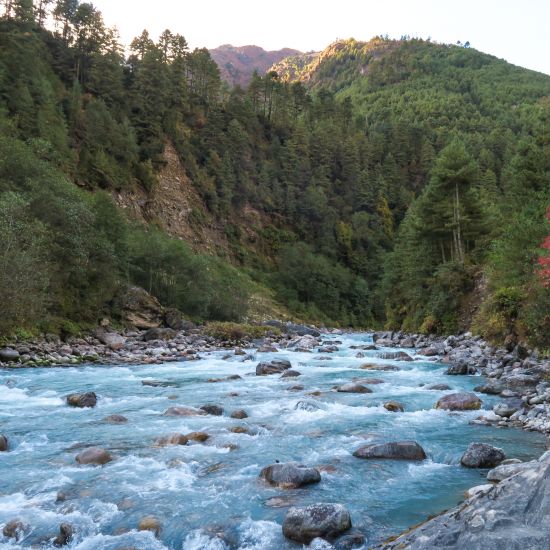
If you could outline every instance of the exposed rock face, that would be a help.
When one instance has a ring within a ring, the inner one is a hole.
[[[337,392],[350,393],[372,393],[371,389],[361,384],[357,383],[350,382],[342,385],[337,388]]]
[[[469,499],[464,503],[404,534],[393,541],[379,546],[378,550],[439,550],[443,549],[456,550],[472,549],[495,550],[538,550],[550,547],[550,457],[543,456],[540,461],[533,463],[532,467],[508,478],[487,492],[482,492]]]
[[[287,463],[277,463],[261,469],[260,477],[269,483],[280,487],[289,488],[296,488],[308,484],[321,482],[321,477],[319,471],[315,468],[309,467],[293,462]]]
[[[77,455],[75,459],[79,464],[85,465],[90,464],[103,465],[113,460],[113,459],[110,453],[104,449],[99,447],[90,447]]]
[[[144,341],[160,340],[164,340],[168,341],[176,337],[177,334],[175,330],[168,328],[150,328],[144,333],[143,337]]]
[[[506,457],[502,449],[494,447],[488,444],[482,443],[471,443],[461,459],[461,464],[466,467],[471,468],[493,468],[501,463]]]
[[[502,464],[494,468],[487,473],[487,480],[494,482],[499,482],[525,470],[532,469],[534,465],[534,462],[520,463],[506,464]]]
[[[188,330],[193,329],[195,325],[191,322],[184,319],[182,313],[178,310],[174,308],[167,308],[164,312],[164,323],[167,327],[176,331]]]
[[[479,410],[483,402],[474,394],[469,392],[459,392],[447,395],[438,400],[435,407],[437,409],[456,411]]]
[[[163,321],[163,309],[158,300],[141,287],[134,286],[129,288],[119,299],[123,320],[135,327],[141,329],[147,329],[161,326]]]
[[[69,406],[80,408],[92,408],[96,406],[97,402],[97,395],[93,392],[87,392],[80,394],[71,394],[66,397],[66,401]]]
[[[402,441],[398,442],[391,442],[379,444],[371,444],[358,448],[353,454],[355,457],[367,459],[391,459],[414,460],[423,460],[427,458],[426,454],[422,447],[417,442],[411,441]]]
[[[323,503],[310,505],[306,507],[293,507],[289,509],[284,519],[282,528],[284,536],[296,542],[308,544],[315,538],[319,537],[324,538],[334,538],[343,533],[351,528],[351,519],[348,511],[342,504]]]
[[[256,375],[259,376],[275,374],[279,374],[291,368],[291,363],[287,360],[274,360],[268,363],[266,362],[259,363],[256,368]]]
[[[202,410],[189,407],[179,406],[174,406],[176,407],[171,407],[166,410],[163,414],[163,416],[195,416],[206,415],[207,413]]]

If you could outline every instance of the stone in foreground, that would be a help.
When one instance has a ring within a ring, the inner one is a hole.
[[[533,463],[533,467],[504,480],[490,491],[484,492],[407,532],[395,539],[376,547],[377,550],[462,550],[466,549],[501,550],[540,550],[550,548],[550,456]]]
[[[261,469],[260,477],[269,483],[284,488],[296,488],[308,484],[321,482],[321,477],[319,471],[315,468],[309,467],[293,462],[287,463],[277,463]]]
[[[478,410],[481,408],[482,402],[474,393],[468,392],[459,392],[447,395],[446,395],[437,401],[435,408],[444,410],[457,411]]]
[[[90,447],[77,455],[75,459],[79,464],[87,465],[88,464],[103,465],[113,460],[113,459],[110,453],[104,449],[99,447]]]
[[[372,444],[360,447],[353,454],[355,457],[367,459],[390,459],[413,460],[423,460],[427,458],[426,454],[422,447],[415,441],[401,441],[399,442],[391,442],[379,444]]]
[[[284,519],[282,528],[284,536],[291,540],[301,543],[308,544],[314,539],[318,537],[332,539],[345,532],[352,527],[350,515],[347,509],[342,504],[320,503],[304,507],[293,507],[289,509]]]
[[[461,459],[461,464],[466,467],[471,468],[493,468],[499,465],[506,457],[502,449],[494,447],[491,445],[483,443],[471,443],[464,454]]]

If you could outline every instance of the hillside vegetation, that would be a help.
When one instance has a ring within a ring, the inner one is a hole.
[[[544,271],[544,238],[550,231],[544,214],[550,200],[550,77],[513,66],[471,49],[414,40],[339,43],[284,78],[273,71],[253,78],[247,89],[224,90],[218,68],[205,49],[189,50],[183,37],[166,31],[155,41],[145,32],[133,41],[126,59],[114,31],[107,29],[93,5],[62,1],[52,4],[56,29],[44,30],[39,10],[26,0],[12,2],[0,25],[0,233],[0,297],[10,313],[3,316],[4,330],[34,326],[43,319],[93,323],[106,314],[116,315],[116,293],[130,282],[152,291],[164,305],[175,306],[197,319],[238,319],[246,317],[252,288],[271,288],[277,300],[303,319],[354,326],[384,325],[411,330],[447,332],[469,327],[497,339],[524,340],[548,348],[550,299]],[[169,141],[204,205],[192,218],[198,226],[216,218],[231,249],[222,259],[194,254],[183,241],[168,238],[161,230],[125,219],[109,197],[123,190],[139,189],[149,194],[157,185]],[[257,212],[254,224],[243,214]]]

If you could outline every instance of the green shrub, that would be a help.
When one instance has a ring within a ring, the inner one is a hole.
[[[206,335],[222,340],[232,340],[237,341],[254,339],[258,339],[264,337],[268,334],[280,334],[280,330],[276,328],[261,325],[241,324],[229,322],[212,322],[207,324],[205,331]]]

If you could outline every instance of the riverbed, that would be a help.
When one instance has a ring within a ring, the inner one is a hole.
[[[472,389],[481,383],[478,376],[446,376],[446,366],[407,350],[416,360],[408,362],[379,359],[385,348],[363,352],[352,347],[373,344],[370,334],[327,335],[326,341],[340,341],[335,353],[306,353],[282,349],[277,353],[259,353],[248,349],[249,357],[232,354],[226,359],[227,350],[205,354],[197,361],[135,366],[88,366],[0,371],[0,432],[10,437],[10,452],[0,453],[0,525],[17,518],[30,527],[18,543],[0,537],[0,548],[49,548],[62,523],[72,524],[76,535],[66,548],[82,550],[115,550],[120,548],[198,550],[283,550],[301,547],[284,539],[280,528],[287,508],[319,502],[340,502],[350,510],[353,526],[367,537],[366,548],[460,502],[467,488],[484,483],[486,471],[460,467],[460,458],[470,442],[481,441],[503,448],[508,458],[536,459],[547,447],[541,434],[469,424],[481,411],[451,413],[432,408],[438,399],[448,393]],[[284,490],[268,486],[257,477],[261,469],[277,460],[321,467],[322,482],[298,489]],[[356,459],[351,453],[366,443],[414,439],[425,449],[429,459],[419,462]],[[257,362],[288,358],[301,377],[255,376]],[[165,409],[178,405],[197,407],[207,404],[222,405],[224,416],[163,417]],[[107,448],[116,459],[103,466],[78,466],[74,456],[89,445]],[[203,443],[162,447],[155,446],[156,439],[174,432],[186,433],[204,431],[211,437]],[[94,391],[99,397],[96,408],[68,408],[64,398],[68,393]],[[378,380],[363,383],[373,391],[368,394],[338,393],[332,388],[356,378]],[[141,518],[152,515],[159,519],[163,528],[157,539],[152,532],[136,530]],[[399,371],[361,370],[365,363],[397,366]],[[404,405],[404,413],[388,412],[382,405],[391,399]],[[129,422],[115,425],[102,421],[109,414],[123,414]],[[484,409],[490,409],[499,398],[480,394]],[[244,409],[249,417],[238,421],[229,416],[235,409]],[[452,390],[427,390],[427,384],[446,383]],[[234,427],[246,428],[247,433],[232,433]],[[242,379],[213,382],[234,375]],[[161,385],[144,386],[144,379]]]

